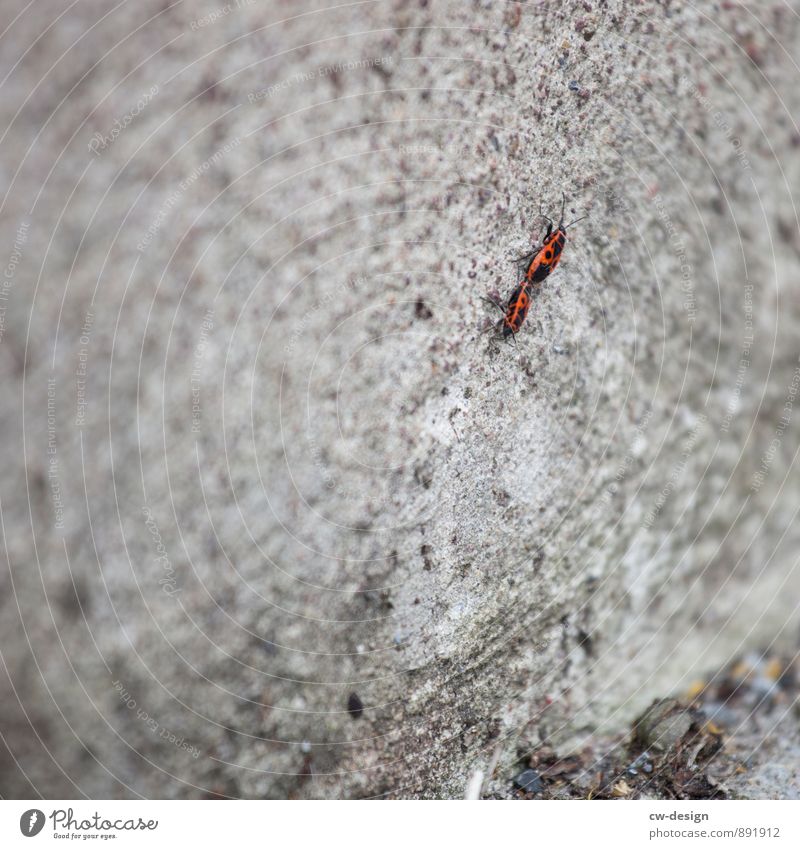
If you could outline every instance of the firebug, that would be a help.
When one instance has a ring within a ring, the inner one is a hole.
[[[498,324],[502,331],[504,337],[516,336],[525,320],[531,303],[531,298],[534,289],[538,289],[539,285],[558,266],[566,240],[566,232],[568,228],[587,216],[583,216],[564,225],[564,216],[567,197],[562,192],[562,205],[559,223],[555,230],[553,220],[546,216],[541,216],[549,223],[541,246],[515,261],[522,274],[521,279],[511,294],[505,308],[492,299],[486,299],[502,311],[503,317]]]

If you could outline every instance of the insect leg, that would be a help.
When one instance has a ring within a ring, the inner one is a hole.
[[[519,265],[523,263],[527,264],[534,258],[538,251],[538,249],[534,249],[528,253],[511,261],[513,264]]]
[[[485,296],[481,296],[481,299],[493,305],[505,316],[505,311],[503,307],[499,303],[493,299]]]

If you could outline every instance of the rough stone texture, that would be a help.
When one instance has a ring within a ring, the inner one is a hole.
[[[171,5],[143,0],[119,6],[41,3],[14,22],[2,55],[2,243],[9,258],[21,221],[31,222],[4,302],[2,531],[9,567],[1,572],[0,791],[4,796],[460,797],[472,772],[498,757],[503,770],[543,740],[569,752],[595,733],[619,731],[651,702],[748,648],[795,637],[798,615],[796,429],[799,228],[791,190],[798,184],[800,22],[790,5],[662,2],[368,2],[329,9],[321,2]],[[513,259],[541,234],[540,203],[554,215],[564,191],[571,217],[590,213],[570,234],[563,262],[543,287],[515,347],[482,332],[497,318],[480,296],[507,295],[514,283]]]

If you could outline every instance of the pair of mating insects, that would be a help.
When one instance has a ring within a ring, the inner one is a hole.
[[[588,216],[582,216],[565,225],[564,218],[566,196],[562,192],[562,205],[559,223],[554,231],[554,221],[547,216],[541,215],[549,224],[541,246],[515,261],[517,268],[524,271],[522,278],[510,296],[505,308],[494,299],[483,298],[503,312],[503,318],[497,323],[497,329],[502,331],[503,336],[515,338],[526,318],[531,302],[532,289],[546,278],[558,266],[566,240],[566,232],[568,228]]]

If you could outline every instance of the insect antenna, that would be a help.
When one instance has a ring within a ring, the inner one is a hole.
[[[566,231],[570,227],[579,222],[587,218],[588,218],[588,213],[572,221],[568,224],[563,226],[562,229]]]

